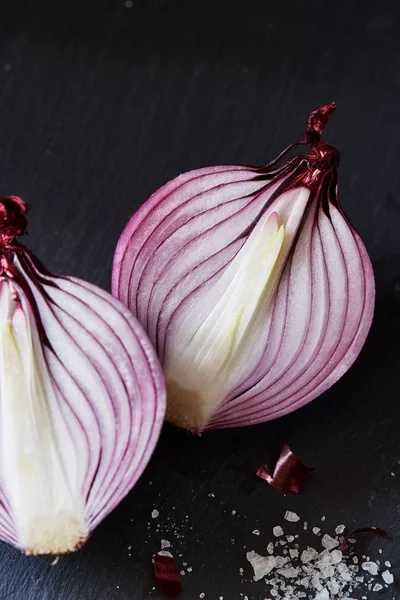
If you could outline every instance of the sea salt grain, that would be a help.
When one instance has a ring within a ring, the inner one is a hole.
[[[151,514],[152,518],[154,519],[158,518],[159,514],[159,511],[156,509],[154,509]]]
[[[254,535],[260,536],[258,535],[260,535],[260,531],[257,529],[255,530],[253,530],[252,533]]]
[[[390,561],[385,561],[385,563],[384,563],[386,567],[390,568],[391,566],[391,565]]]
[[[363,570],[368,572],[372,575],[374,576],[378,574],[378,566],[375,562],[369,561],[365,562],[363,562],[361,566]]]
[[[171,543],[167,540],[162,539],[161,542],[161,547],[162,551],[163,549],[171,547]]]
[[[330,596],[329,595],[328,589],[324,588],[322,590],[317,593],[314,600],[329,600]]]
[[[269,554],[273,554],[274,550],[274,546],[273,542],[270,542],[267,547],[267,551]]]
[[[326,533],[323,537],[321,542],[324,548],[328,549],[326,550],[331,550],[337,547],[339,544],[338,540],[337,540],[333,538],[327,534]]]
[[[294,567],[288,567],[290,568],[282,569],[281,569],[276,572],[280,575],[281,575],[286,578],[293,578],[297,577],[298,573],[298,569],[292,568]]]
[[[321,531],[321,529],[317,527],[314,527],[313,530],[312,530],[315,535],[319,535]]]
[[[338,536],[339,535],[343,533],[347,527],[343,524],[336,526],[335,532]]]
[[[264,557],[260,555],[253,551],[251,551],[246,554],[247,561],[248,560],[253,568],[254,574],[253,580],[258,581],[267,575],[275,568],[276,564],[275,557],[270,556]]]
[[[382,577],[385,583],[389,585],[393,583],[394,579],[393,575],[387,570],[382,573]]]
[[[275,526],[273,529],[273,534],[275,537],[279,537],[283,535],[284,533],[283,528],[279,526]]]
[[[285,515],[284,516],[285,519],[290,522],[298,522],[300,519],[300,517],[295,513],[291,511],[286,511]]]

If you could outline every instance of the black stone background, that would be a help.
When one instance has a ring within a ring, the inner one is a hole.
[[[343,521],[350,527],[376,525],[389,529],[393,538],[391,542],[364,540],[372,557],[381,546],[400,578],[399,545],[400,465],[399,340],[400,118],[399,4],[395,1],[241,0],[135,0],[129,9],[122,0],[2,0],[0,7],[0,194],[18,194],[31,204],[29,244],[51,270],[81,277],[109,289],[113,249],[127,218],[151,193],[169,179],[189,169],[220,163],[264,164],[289,143],[300,138],[308,112],[336,98],[339,107],[326,132],[325,140],[341,149],[340,196],[342,204],[363,237],[375,267],[377,290],[376,315],[368,341],[356,365],[334,388],[297,413],[260,426],[208,433],[199,439],[165,426],[157,449],[143,477],[121,505],[99,527],[81,552],[65,557],[53,568],[48,558],[27,558],[3,543],[0,547],[0,600],[144,600],[162,597],[154,589],[151,559],[162,537],[174,541],[174,549],[194,570],[183,578],[182,600],[193,600],[204,591],[206,600],[240,600],[245,593],[250,600],[264,600],[264,584],[251,582],[252,571],[245,559],[246,548],[264,552],[274,525],[281,523],[285,509],[297,511],[305,520],[318,522],[323,514],[327,532]],[[253,475],[262,462],[274,460],[285,441],[315,472],[303,496],[284,496]],[[400,598],[399,587],[371,597]],[[154,507],[161,513],[157,521],[150,519]],[[257,527],[260,537],[251,534]]]

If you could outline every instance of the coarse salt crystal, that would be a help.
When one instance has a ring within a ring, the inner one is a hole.
[[[321,574],[324,579],[332,578],[335,572],[334,566],[330,565],[326,566],[321,568]]]
[[[163,539],[161,541],[161,547],[162,551],[163,549],[171,547],[171,543],[167,540]]]
[[[377,583],[376,583],[372,589],[374,591],[380,591],[384,588],[383,587],[381,584]]]
[[[329,594],[328,590],[325,588],[321,589],[314,598],[314,600],[329,600],[330,597]]]
[[[278,526],[275,526],[273,529],[273,534],[275,537],[279,537],[283,535],[284,533],[282,527]]]
[[[299,555],[299,551],[296,549],[290,549],[289,552],[291,558],[294,559],[292,558],[297,558]]]
[[[258,581],[267,575],[275,568],[276,564],[276,559],[272,556],[264,557],[260,555],[253,551],[249,551],[251,552],[247,552],[246,557],[249,562],[253,568],[254,574],[253,581]]]
[[[290,535],[288,535],[287,537],[286,535],[286,540],[290,543],[292,543],[294,540],[295,539],[294,536]]]
[[[387,570],[386,570],[382,573],[382,577],[385,582],[385,583],[389,585],[393,583],[394,579],[393,575]]]
[[[298,569],[291,567],[290,568],[282,569],[281,569],[277,571],[278,573],[279,574],[286,578],[294,578],[298,576]]]
[[[338,536],[339,535],[343,533],[347,527],[343,524],[336,526],[335,532]]]
[[[336,579],[331,579],[331,580],[327,582],[327,586],[333,597],[335,598],[336,596],[339,592],[340,587],[339,584]]]
[[[374,576],[378,574],[378,566],[375,562],[369,561],[365,562],[363,562],[362,565],[361,564],[363,570],[368,572],[372,575]]]
[[[154,509],[151,514],[152,518],[155,519],[159,516],[159,511],[156,509]]]
[[[321,522],[322,520],[323,522],[326,520],[326,516],[322,516],[321,518]]]
[[[255,530],[253,530],[252,533],[254,535],[260,536],[258,535],[260,535],[260,531],[257,529]]]
[[[269,554],[273,554],[274,550],[274,546],[273,542],[270,542],[267,547],[267,551]]]
[[[170,552],[165,550],[162,550],[158,552],[158,555],[161,556],[172,558],[173,558],[173,556]]]
[[[391,562],[389,561],[385,561],[385,563],[384,563],[386,567],[390,568],[391,566]]]
[[[312,530],[315,535],[319,535],[321,530],[321,529],[317,527],[313,527],[313,529]]]
[[[290,511],[286,511],[285,515],[284,516],[285,520],[289,521],[290,522],[297,522],[301,519],[300,518],[295,512]]]
[[[289,557],[276,556],[275,559],[275,565],[277,569],[282,567],[287,563],[290,561]]]
[[[339,564],[342,560],[342,553],[341,551],[336,549],[337,550],[333,550],[330,555],[331,557],[332,564]]]
[[[203,599],[204,597],[205,599],[205,593],[200,593],[199,598]]]
[[[308,526],[308,522],[306,520],[303,524],[303,530],[307,530]]]
[[[338,540],[337,540],[333,538],[327,534],[325,534],[322,539],[321,542],[324,548],[328,550],[332,550],[332,549],[337,547],[339,544]]]

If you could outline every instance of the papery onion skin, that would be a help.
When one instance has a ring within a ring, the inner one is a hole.
[[[290,146],[275,160],[263,167],[227,166],[204,168],[181,175],[158,190],[132,217],[120,237],[114,257],[112,293],[128,306],[145,328],[162,362],[168,389],[167,420],[197,433],[209,429],[249,425],[274,419],[303,406],[334,384],[351,366],[361,350],[372,322],[375,293],[373,271],[366,249],[338,203],[337,184],[338,151],[321,141],[321,134],[336,105],[332,103],[310,114],[304,141]],[[280,165],[280,160],[293,146],[310,144],[311,150]],[[268,268],[268,280],[262,288],[262,271],[256,273],[257,265],[269,257],[263,255],[263,234],[267,255],[274,248]],[[282,230],[280,242],[275,236]]]
[[[27,205],[16,196],[0,199],[0,481],[0,538],[29,554],[60,554],[80,549],[95,528],[132,488],[148,462],[157,441],[165,414],[165,384],[160,364],[144,330],[128,309],[108,293],[93,285],[72,277],[53,275],[16,239],[25,232]]]

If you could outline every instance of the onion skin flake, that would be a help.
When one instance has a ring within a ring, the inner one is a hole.
[[[339,152],[321,140],[323,130],[337,105],[332,103],[310,114],[304,141],[290,145],[275,160],[262,167],[235,165],[210,167],[184,173],[161,188],[133,215],[120,237],[114,257],[112,289],[114,295],[128,306],[146,330],[162,363],[167,385],[167,421],[198,433],[208,429],[250,425],[274,419],[300,408],[327,390],[349,369],[359,354],[368,334],[374,312],[375,288],[371,263],[363,243],[340,206],[337,195]],[[284,156],[294,147],[303,152],[284,162]]]

